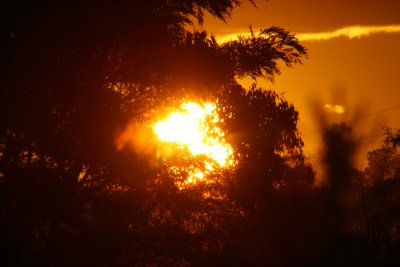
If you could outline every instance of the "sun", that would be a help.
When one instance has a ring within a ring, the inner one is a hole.
[[[178,109],[170,113],[165,119],[156,121],[152,128],[160,143],[171,144],[177,152],[186,152],[195,157],[201,158],[203,162],[203,168],[196,167],[190,165],[182,167],[173,166],[174,172],[187,172],[187,178],[184,183],[191,184],[205,179],[208,175],[217,170],[232,167],[234,163],[232,147],[226,142],[224,132],[218,127],[218,123],[221,122],[215,104],[210,102],[201,103],[189,102],[183,102]]]

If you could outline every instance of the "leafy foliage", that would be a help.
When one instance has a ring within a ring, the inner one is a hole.
[[[275,226],[284,225],[288,215],[298,217],[283,196],[288,195],[306,202],[302,197],[313,180],[313,173],[302,153],[302,142],[297,130],[298,112],[284,98],[274,92],[256,87],[247,92],[235,81],[235,77],[245,75],[273,80],[273,76],[279,73],[277,61],[281,60],[289,66],[299,63],[306,53],[295,37],[282,29],[274,27],[237,41],[219,44],[204,32],[188,32],[184,27],[195,20],[201,23],[205,11],[225,21],[233,8],[242,3],[236,0],[152,1],[106,1],[82,2],[46,1],[24,4],[12,1],[1,4],[1,44],[0,119],[0,229],[2,237],[0,262],[6,265],[123,265],[175,266],[198,265],[224,265],[237,262],[252,264],[251,254],[235,252],[244,245],[237,242],[245,239],[253,249],[270,236]],[[146,157],[127,148],[118,150],[114,144],[116,133],[130,123],[143,123],[159,108],[174,103],[185,97],[216,100],[224,121],[222,125],[239,158],[239,165],[234,172],[220,173],[214,177],[217,182],[211,186],[202,185],[180,191],[164,164],[150,164]],[[282,239],[273,237],[258,253],[260,264],[269,261],[262,253]],[[276,217],[269,230],[262,230],[269,217]],[[253,242],[247,238],[248,234],[259,237]],[[300,226],[292,233],[300,233]]]
[[[227,52],[235,67],[235,75],[241,77],[249,74],[254,79],[258,77],[265,78],[274,82],[274,76],[281,73],[278,67],[278,60],[282,60],[289,67],[297,63],[301,63],[301,58],[307,54],[306,50],[303,46],[299,44],[296,37],[283,29],[278,27],[271,27],[266,29],[260,30],[260,33],[256,35],[250,26],[250,37],[240,37],[236,40],[225,43],[223,47]]]

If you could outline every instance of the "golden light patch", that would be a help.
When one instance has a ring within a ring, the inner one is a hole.
[[[339,114],[343,114],[345,111],[345,110],[344,106],[340,105],[335,105],[325,104],[324,107],[328,112]]]

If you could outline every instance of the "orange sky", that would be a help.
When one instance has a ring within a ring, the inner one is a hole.
[[[286,98],[300,111],[300,126],[306,145],[306,153],[314,153],[318,147],[318,129],[310,102],[317,102],[321,111],[326,110],[325,104],[344,106],[345,112],[341,115],[329,115],[335,120],[355,120],[355,131],[363,143],[361,147],[362,153],[377,146],[383,125],[400,129],[400,69],[398,65],[400,61],[400,0],[367,1],[351,0],[322,1],[318,0],[272,0],[268,1],[257,1],[258,9],[247,3],[233,11],[232,19],[224,23],[208,17],[203,27],[218,39],[230,34],[246,32],[250,24],[255,31],[274,25],[282,27],[296,34],[309,51],[309,59],[304,61],[304,65],[299,65],[292,69],[282,68],[282,75],[276,78],[275,84],[265,85],[285,94]]]

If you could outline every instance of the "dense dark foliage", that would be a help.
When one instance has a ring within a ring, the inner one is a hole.
[[[399,135],[391,133],[382,151],[370,152],[370,167],[363,173],[353,170],[350,163],[353,145],[348,126],[340,125],[326,130],[325,160],[329,183],[324,187],[313,187],[314,173],[301,151],[303,144],[297,130],[298,114],[294,107],[277,93],[254,86],[246,91],[235,79],[246,76],[271,80],[279,73],[278,60],[291,67],[308,54],[294,36],[280,28],[272,27],[238,40],[220,44],[203,32],[190,32],[185,27],[192,23],[201,23],[205,11],[224,21],[241,1],[194,0],[116,1],[95,1],[34,1],[30,3],[3,1],[0,5],[0,65],[0,265],[9,266],[235,266],[349,265],[362,262],[387,263],[398,259],[395,252],[398,247],[398,165],[391,164],[390,171],[380,172],[379,159],[390,155],[391,163],[396,161]],[[169,172],[168,164],[127,146],[119,147],[115,144],[116,136],[128,126],[144,123],[162,108],[179,103],[183,99],[216,100],[227,140],[232,146],[238,161],[236,169],[213,174],[211,184],[200,184],[181,190],[177,186],[175,176]],[[351,216],[353,211],[360,212],[361,216]],[[395,150],[388,148],[391,143]]]

